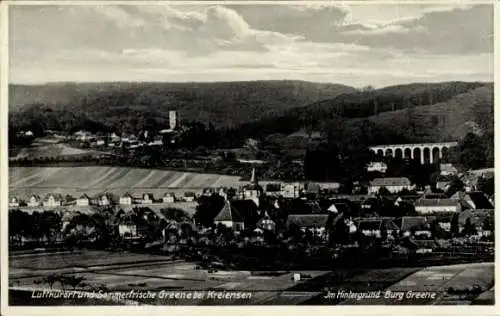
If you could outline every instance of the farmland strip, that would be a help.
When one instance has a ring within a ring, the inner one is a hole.
[[[107,167],[105,170],[104,174],[93,181],[89,184],[88,184],[87,188],[91,188],[96,185],[103,181],[105,181],[116,169],[112,167]]]
[[[165,172],[164,176],[151,186],[155,188],[157,187],[161,187],[166,188],[167,186],[168,185],[164,185],[170,181],[170,180],[179,175],[179,172],[171,171],[165,171]]]
[[[30,183],[29,187],[34,187],[39,186],[39,185],[49,181],[50,180],[49,178],[55,174],[60,171],[60,168],[54,167],[56,168],[49,168],[52,170],[47,170],[46,174],[42,177],[38,181]]]
[[[125,168],[123,169],[117,169],[118,172],[113,176],[109,178],[103,182],[95,186],[102,188],[111,188],[116,187],[115,182],[116,182],[123,177],[133,170],[129,168]]]
[[[192,185],[188,185],[197,175],[192,173],[188,173],[181,179],[179,179],[178,184],[177,182],[176,186],[181,188],[188,187],[193,187]]]
[[[140,187],[156,174],[156,170],[151,170],[148,175],[134,185],[131,186],[133,187]]]
[[[15,182],[10,184],[10,186],[18,186],[22,183],[24,183],[38,177],[42,174],[43,174],[44,169],[40,169],[34,174],[20,179]]]

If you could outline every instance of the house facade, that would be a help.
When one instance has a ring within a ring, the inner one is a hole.
[[[154,198],[152,194],[150,193],[144,193],[142,197],[141,204],[153,204],[154,202]]]
[[[128,193],[120,197],[119,203],[122,205],[132,205],[133,203],[133,197],[129,194]]]
[[[431,199],[422,198],[415,201],[414,203],[415,211],[419,214],[447,213],[453,213],[460,212],[461,208],[460,201],[456,199],[450,199],[442,198],[444,199],[439,198]]]
[[[108,206],[112,204],[112,199],[110,195],[106,194],[102,194],[97,198],[97,202],[99,206]]]
[[[20,204],[20,200],[16,197],[12,197],[9,201],[9,207],[19,207]]]
[[[183,197],[183,200],[186,202],[193,202],[195,200],[196,196],[197,195],[193,192],[186,192]]]
[[[42,203],[44,207],[57,207],[62,205],[63,199],[61,195],[55,194],[49,194],[44,200]]]
[[[445,164],[440,164],[440,175],[444,176],[448,176],[457,175],[458,173],[458,171],[456,167],[449,163]]]
[[[221,224],[236,231],[240,231],[244,230],[245,226],[244,220],[240,213],[233,208],[230,201],[226,201],[226,202],[219,214],[215,217],[214,221],[215,225]]]
[[[214,222],[216,225],[221,224],[238,232],[250,227],[255,226],[260,218],[258,214],[258,208],[256,204],[251,200],[234,200],[230,201],[226,201],[223,207],[216,217],[215,216]]]
[[[387,164],[386,164],[383,162],[372,162],[368,164],[367,168],[367,172],[376,172],[385,173],[387,170]]]
[[[371,237],[380,238],[382,237],[382,231],[386,231],[388,235],[399,232],[399,228],[394,222],[392,218],[364,218],[357,221],[357,230],[363,235],[367,237]]]
[[[163,203],[174,203],[175,201],[175,195],[172,193],[167,193],[163,196],[162,201],[163,199]]]
[[[85,194],[81,195],[76,201],[76,205],[79,206],[89,206],[90,204],[90,198]]]
[[[31,195],[27,204],[28,204],[28,207],[37,207],[41,205],[41,198],[39,196],[35,195]]]
[[[375,194],[379,192],[381,188],[385,188],[392,193],[398,193],[404,189],[411,190],[414,188],[411,184],[410,179],[403,177],[397,178],[377,178],[372,181],[368,189],[368,194]]]

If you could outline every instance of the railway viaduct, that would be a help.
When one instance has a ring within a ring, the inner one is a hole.
[[[370,149],[376,154],[384,156],[390,156],[403,158],[420,159],[421,164],[427,163],[431,164],[440,160],[446,159],[449,149],[458,145],[458,142],[443,142],[439,143],[428,143],[406,144],[401,144],[381,145],[371,146]]]

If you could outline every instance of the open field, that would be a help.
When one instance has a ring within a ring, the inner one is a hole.
[[[83,193],[94,195],[107,191],[119,194],[127,192],[139,194],[143,192],[153,193],[157,197],[161,197],[166,192],[181,192],[189,190],[198,191],[206,187],[238,186],[247,182],[241,182],[237,176],[195,173],[125,167],[9,167],[9,183],[10,195],[25,198],[31,194],[43,195],[51,193],[71,194],[77,196]]]
[[[29,147],[11,150],[9,154],[9,159],[35,158],[52,157],[78,156],[91,155],[106,155],[109,153],[98,151],[81,149],[68,146],[63,144],[44,142],[39,141],[39,142],[33,144]]]
[[[82,251],[73,253],[11,255],[9,259],[9,285],[11,289],[25,290],[32,289],[48,289],[47,283],[35,284],[36,281],[52,273],[70,275],[83,276],[87,285],[91,287],[98,287],[104,285],[111,291],[202,291],[206,294],[210,291],[237,291],[251,294],[251,298],[244,300],[225,300],[223,304],[460,304],[470,304],[473,298],[448,295],[447,290],[451,286],[457,289],[479,285],[486,296],[492,296],[493,280],[493,263],[468,264],[425,268],[397,268],[362,270],[314,271],[284,271],[266,274],[261,272],[232,270],[209,272],[203,269],[196,269],[196,264],[179,260],[173,261],[166,256],[123,253],[112,253],[101,251]],[[326,288],[333,292],[341,290],[354,292],[381,291],[383,295],[386,291],[399,292],[425,292],[435,293],[435,299],[422,299],[400,300],[394,298],[331,300],[322,298]],[[141,302],[148,304],[210,305],[218,302],[206,296],[197,300],[187,299],[170,300],[158,297]],[[295,282],[291,279],[294,272],[309,274],[311,279]],[[53,289],[59,289],[61,285],[55,284]]]

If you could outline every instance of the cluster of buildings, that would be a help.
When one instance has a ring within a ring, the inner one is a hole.
[[[76,199],[70,195],[65,195],[52,193],[48,194],[43,198],[37,195],[32,195],[25,201],[17,197],[12,197],[9,201],[9,207],[27,207],[34,208],[41,207],[45,208],[69,206],[78,206],[82,207],[91,206],[131,205],[147,205],[167,203],[186,202],[194,202],[196,198],[196,193],[189,191],[178,197],[173,193],[168,192],[158,199],[151,193],[145,193],[138,197],[128,193],[118,196],[108,193],[100,194],[94,197],[91,197],[84,193]]]
[[[443,164],[437,185],[446,189],[452,179],[460,178],[465,185],[466,190],[450,195],[433,193],[430,189],[419,192],[407,177],[386,177],[376,178],[369,183],[368,194],[342,196],[331,193],[339,188],[340,183],[267,183],[263,188],[257,181],[254,168],[249,183],[238,190],[223,188],[205,188],[200,195],[194,192],[185,192],[181,197],[167,191],[160,199],[151,193],[144,193],[137,197],[127,192],[119,197],[106,192],[93,197],[83,194],[77,198],[50,193],[43,198],[33,194],[26,202],[15,196],[9,200],[9,208],[57,208],[67,206],[74,206],[82,208],[93,206],[118,206],[130,210],[141,206],[153,209],[169,203],[188,202],[195,204],[199,197],[217,194],[224,198],[224,204],[213,220],[215,225],[223,225],[238,233],[250,227],[256,227],[257,231],[272,230],[277,226],[276,219],[269,215],[269,201],[273,201],[272,206],[276,211],[286,213],[286,226],[294,225],[303,231],[307,231],[319,238],[326,238],[329,228],[340,220],[344,221],[351,233],[360,233],[366,236],[380,237],[383,232],[429,237],[431,233],[431,226],[436,224],[446,232],[450,231],[453,216],[458,216],[459,229],[463,229],[467,222],[474,224],[480,236],[491,236],[494,227],[483,224],[493,218],[494,202],[492,197],[488,197],[482,192],[477,191],[477,178],[490,175],[487,170],[479,174],[468,172],[460,175],[451,164]],[[403,204],[414,206],[414,216],[382,217],[374,214],[380,199],[381,190],[391,193],[383,198],[390,201],[396,206]],[[127,221],[126,227],[120,230],[121,234],[126,232],[135,236],[138,230],[134,223]],[[372,163],[367,168],[382,170],[387,167],[382,163]],[[357,214],[357,217],[346,216],[342,214]],[[263,200],[267,201],[266,206],[262,205]]]
[[[119,136],[117,133],[101,134],[95,134],[89,131],[81,130],[69,135],[60,132],[48,130],[47,134],[51,135],[52,137],[67,141],[70,140],[82,144],[87,144],[91,147],[104,149],[123,148],[135,149],[146,146],[162,146],[167,144],[165,143],[174,143],[179,129],[177,111],[169,111],[169,128],[158,131],[153,135],[147,130],[142,131],[137,134],[131,133],[123,133]]]

